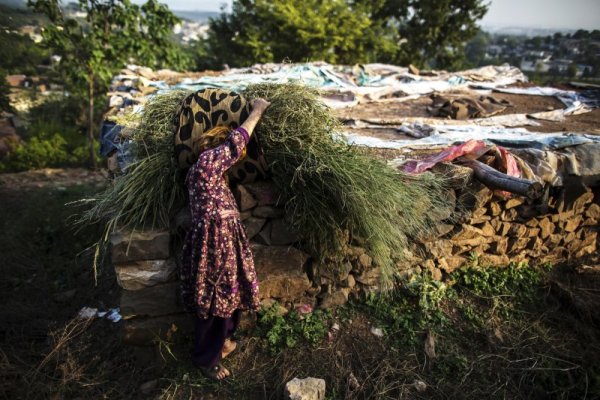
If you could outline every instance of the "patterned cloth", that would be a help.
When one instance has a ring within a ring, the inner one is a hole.
[[[224,177],[225,172],[238,160],[242,151],[249,139],[247,132],[239,127],[231,133],[226,141],[219,146],[202,152],[197,161],[190,169],[186,178],[186,183],[189,193],[193,226],[187,233],[183,249],[183,260],[181,273],[183,302],[189,312],[195,311],[200,318],[207,318],[212,315],[224,318],[230,318],[235,310],[259,310],[258,283],[249,242],[239,216],[235,201]]]

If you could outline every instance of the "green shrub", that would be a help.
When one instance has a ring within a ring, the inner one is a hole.
[[[275,354],[285,348],[292,348],[304,341],[314,346],[318,344],[326,337],[328,330],[328,325],[331,315],[328,311],[320,310],[305,314],[300,314],[293,311],[284,316],[280,314],[280,307],[277,303],[269,308],[263,308],[259,314],[259,334],[267,339],[271,352]]]
[[[29,130],[35,130],[35,124],[39,123],[42,128],[49,125],[54,126],[59,126],[70,134],[77,134],[81,138],[85,139],[84,135],[80,133],[76,124],[80,117],[83,100],[74,96],[68,96],[57,94],[48,97],[42,102],[29,109],[27,117],[31,124]],[[68,141],[74,138],[65,136]]]
[[[28,142],[20,144],[8,154],[6,158],[2,160],[1,171],[17,171],[55,166],[67,160],[69,156],[66,147],[66,142],[64,138],[58,134],[55,134],[47,139],[42,139],[35,137]]]
[[[51,97],[40,104],[30,109],[27,118],[30,122],[25,135],[26,141],[15,146],[0,163],[0,172],[14,172],[32,169],[54,167],[81,166],[87,164],[89,157],[89,151],[85,134],[77,125],[77,120],[79,115],[80,101],[73,97],[60,95]],[[96,143],[96,154],[100,144]]]
[[[524,299],[532,297],[542,281],[545,273],[550,267],[549,265],[543,265],[539,267],[533,267],[524,263],[511,263],[506,268],[488,267],[470,267],[459,269],[452,274],[458,288],[469,291],[477,295],[489,297],[496,296],[512,296]]]
[[[10,152],[7,155],[0,163],[0,172],[15,172],[34,169],[53,167],[75,166],[85,164],[88,158],[88,150],[86,145],[82,145],[75,147],[70,147],[64,137],[60,133],[55,133],[49,136],[33,137],[28,141],[20,144]]]

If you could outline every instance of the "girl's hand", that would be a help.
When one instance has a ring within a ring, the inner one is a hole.
[[[269,107],[271,103],[267,101],[268,100],[261,98],[259,98],[252,101],[252,112],[255,112],[261,115],[263,114],[265,110]]]
[[[261,118],[264,111],[269,107],[271,103],[266,100],[262,98],[259,98],[252,101],[252,110],[250,114],[246,120],[242,122],[241,128],[243,128],[247,131],[249,135],[252,135],[254,128]]]

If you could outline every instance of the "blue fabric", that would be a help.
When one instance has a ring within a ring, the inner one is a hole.
[[[131,140],[124,137],[121,134],[123,126],[119,125],[112,121],[104,121],[101,129],[100,140],[100,148],[99,152],[102,157],[107,157],[115,151],[117,151],[117,163],[121,171],[125,171],[128,165],[129,165],[135,161],[130,149]]]
[[[112,121],[104,121],[101,128],[100,137],[100,148],[99,152],[102,157],[106,157],[110,155],[114,150],[117,150],[117,146],[116,144],[119,136],[121,132],[122,126],[118,125]]]

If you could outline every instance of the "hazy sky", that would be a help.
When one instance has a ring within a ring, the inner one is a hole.
[[[569,29],[578,28],[591,30],[600,28],[600,0],[492,0],[488,12],[481,22],[483,26],[509,26],[528,27]]]
[[[493,27],[526,27],[572,29],[576,28],[589,29],[600,29],[600,0],[491,0],[491,5],[487,14],[482,21],[482,25]],[[186,10],[219,11],[221,4],[231,5],[232,0],[161,0],[167,3],[171,9]],[[143,0],[133,0],[137,3],[143,3]]]

